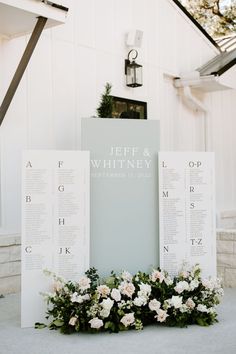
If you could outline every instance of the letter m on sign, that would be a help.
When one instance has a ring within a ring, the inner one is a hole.
[[[169,196],[169,192],[167,191],[163,191],[163,198],[168,198]]]

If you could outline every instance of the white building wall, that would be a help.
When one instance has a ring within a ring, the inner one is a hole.
[[[148,102],[148,119],[161,119],[161,150],[204,150],[204,116],[200,113],[194,112],[183,105],[178,93],[172,83],[172,77],[179,76],[181,72],[192,71],[216,55],[217,51],[214,47],[182,13],[171,0],[72,0],[67,24],[53,29],[44,31],[0,130],[1,159],[2,215],[2,233],[16,233],[20,231],[20,217],[21,153],[22,149],[80,149],[80,118],[94,116],[106,82],[113,83],[112,95],[145,101]],[[219,209],[234,205],[236,197],[229,182],[227,196],[221,191],[225,183],[223,172],[226,167],[225,157],[230,160],[228,152],[233,145],[232,131],[234,126],[232,109],[228,114],[228,123],[233,126],[225,128],[220,111],[228,104],[220,105],[220,101],[224,101],[225,93],[217,93],[206,98],[211,113],[209,135],[211,150],[217,151],[217,174],[222,177],[218,178],[217,203]],[[139,50],[138,62],[143,64],[144,82],[143,87],[131,90],[125,86],[124,63],[128,50],[125,45],[125,34],[131,29],[141,29],[144,33],[142,46]],[[25,36],[9,41],[3,41],[0,45],[0,63],[2,76],[0,90],[0,95],[2,99],[29,37]],[[234,177],[226,177],[232,180],[236,175],[235,169],[230,161],[230,172],[234,171]],[[231,131],[231,142],[227,134],[227,130]],[[234,94],[230,92],[227,97]]]

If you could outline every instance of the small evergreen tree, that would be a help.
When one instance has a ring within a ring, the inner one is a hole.
[[[107,118],[111,118],[112,116],[112,107],[113,101],[111,96],[110,95],[112,86],[110,83],[106,83],[105,88],[105,90],[101,97],[101,99],[99,107],[97,109],[97,113],[98,117]]]

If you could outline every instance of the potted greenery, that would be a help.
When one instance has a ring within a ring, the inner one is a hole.
[[[113,101],[111,94],[110,96],[112,86],[110,83],[106,83],[105,88],[105,90],[101,97],[101,100],[99,106],[96,111],[97,111],[97,113],[98,117],[105,118],[110,118],[112,117]]]

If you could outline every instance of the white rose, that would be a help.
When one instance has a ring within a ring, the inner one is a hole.
[[[208,310],[206,306],[207,305],[199,304],[198,303],[197,310],[200,312],[208,312]]]
[[[79,288],[83,291],[91,287],[90,286],[91,281],[88,277],[84,276],[80,278],[78,282],[79,286]]]
[[[129,272],[125,271],[123,271],[121,275],[121,278],[126,281],[131,282],[133,277],[132,276]]]
[[[188,271],[184,271],[184,270],[180,272],[179,275],[181,277],[185,279],[188,278],[189,274],[189,272]]]
[[[208,313],[215,314],[216,314],[215,308],[213,307],[212,307],[208,309]]]
[[[147,301],[146,297],[136,297],[133,302],[135,306],[142,307],[140,306],[146,305]]]
[[[142,282],[139,286],[140,290],[143,295],[149,296],[151,292],[151,286],[147,284],[143,283]]]
[[[71,316],[69,323],[69,325],[74,326],[75,326],[76,323],[78,319],[78,317],[76,316],[72,317]]]
[[[150,276],[151,281],[155,282],[155,280],[156,282],[158,279],[161,284],[164,279],[165,279],[165,275],[161,272],[157,270],[154,269]]]
[[[82,302],[84,301],[83,296],[77,294],[79,293],[75,292],[71,295],[71,298],[70,296],[71,302],[83,303]]]
[[[166,284],[168,286],[173,284],[173,281],[170,276],[167,276],[164,280],[164,281]]]
[[[109,311],[110,311],[113,306],[114,302],[114,301],[109,298],[106,298],[108,299],[104,299],[101,303],[101,307],[102,305],[103,309],[105,309]]]
[[[188,298],[186,302],[186,306],[192,310],[193,308],[194,310],[195,305],[194,301],[190,298]]]
[[[110,313],[110,310],[103,308],[100,312],[100,316],[103,318],[105,318],[109,317]]]
[[[119,302],[121,299],[121,295],[119,290],[114,288],[115,289],[112,289],[111,293],[111,297],[117,302]]]
[[[127,296],[131,298],[132,298],[133,293],[135,292],[135,288],[133,284],[131,282],[127,282],[125,281],[120,284],[119,289],[121,293],[122,294]]]
[[[168,300],[171,306],[172,306],[177,309],[181,307],[182,303],[182,297],[178,296],[172,296],[172,298]]]
[[[167,317],[169,316],[166,311],[165,311],[161,309],[159,309],[156,316],[154,317],[158,319],[156,320],[159,322],[165,322]]]
[[[199,281],[196,279],[195,279],[191,281],[189,285],[190,290],[192,291],[198,287],[199,285]]]
[[[105,298],[110,294],[110,290],[108,286],[104,285],[101,285],[97,287],[97,290],[100,295],[104,298]]]
[[[130,313],[125,315],[121,318],[120,322],[126,327],[130,326],[130,325],[134,324],[135,320],[134,315],[134,313]]]
[[[89,322],[89,323],[92,329],[93,328],[98,329],[103,326],[103,321],[100,319],[96,317],[96,318],[91,319]]]
[[[82,296],[83,300],[85,301],[90,300],[90,295],[88,294],[86,294]]]
[[[183,313],[188,312],[189,309],[187,305],[186,304],[182,304],[182,306],[180,308],[180,312]]]
[[[215,290],[213,289],[217,287],[217,283],[215,279],[211,278],[213,279],[203,279],[202,281],[202,285],[207,289],[211,291]]]
[[[61,289],[62,291],[63,285],[61,282],[57,281],[55,281],[53,285],[53,291],[56,292],[60,292]]]
[[[158,300],[154,299],[150,301],[148,306],[150,307],[148,308],[152,311],[156,311],[157,312],[160,308],[161,304]]]
[[[177,283],[174,289],[174,290],[179,294],[186,290],[189,290],[189,284],[185,281],[181,281]]]

